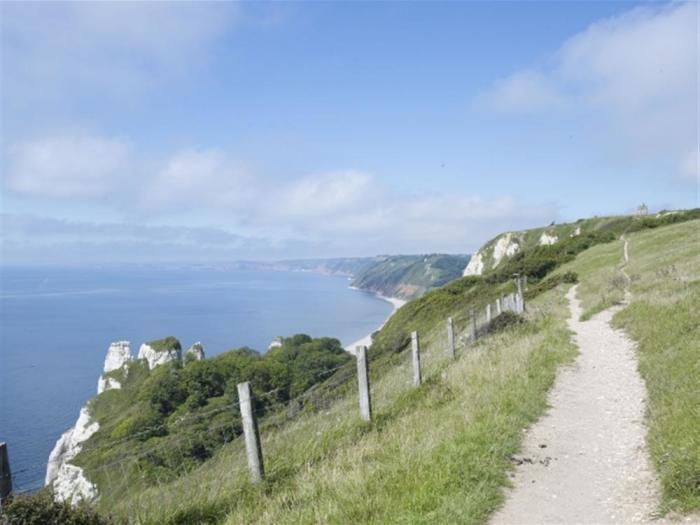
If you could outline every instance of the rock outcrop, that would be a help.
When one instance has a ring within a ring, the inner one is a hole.
[[[87,404],[81,408],[79,416],[74,426],[65,432],[57,441],[49,457],[45,479],[45,485],[53,488],[55,500],[67,501],[74,505],[84,500],[88,501],[98,496],[98,487],[87,479],[82,468],[69,462],[81,452],[83,443],[99,430],[99,423],[92,420]],[[102,373],[98,381],[97,391],[98,395],[107,390],[122,388],[120,381],[113,376],[115,372],[122,370],[125,378],[128,371],[128,364],[134,360],[130,350],[130,341],[118,341],[111,344],[107,352]],[[181,359],[181,347],[179,341],[172,336],[164,339],[142,344],[137,358],[146,360],[150,369],[168,362]],[[200,342],[193,344],[186,352],[197,360],[204,359],[204,349]]]
[[[180,346],[159,349],[154,348],[147,343],[143,343],[140,347],[138,355],[138,359],[146,359],[150,370],[158,366],[176,360],[181,360],[181,350]]]
[[[540,237],[539,240],[539,245],[543,245],[543,246],[556,244],[555,243],[559,240],[557,235],[550,235],[546,232],[543,232]]]
[[[69,463],[82,449],[82,443],[91,437],[99,428],[99,424],[91,420],[87,407],[83,407],[74,427],[65,432],[59,439],[50,454],[46,472],[45,484],[53,487],[55,498],[60,501],[68,501],[75,506],[82,500],[91,500],[97,495],[97,487],[86,479],[81,468]]]
[[[273,339],[268,346],[268,350],[270,350],[274,348],[282,347],[283,343],[282,342],[282,337],[278,336],[273,338]]]
[[[493,252],[493,266],[495,269],[504,257],[511,257],[520,250],[520,246],[514,238],[513,233],[507,233],[499,238],[494,247]]]
[[[196,342],[188,348],[185,354],[185,358],[187,361],[188,356],[192,356],[189,358],[196,360],[203,360],[205,357],[204,348],[201,342]]]
[[[463,276],[481,275],[483,271],[484,267],[483,258],[481,251],[477,251],[471,258],[468,264],[463,273]]]
[[[124,368],[125,365],[133,360],[130,349],[130,341],[118,341],[111,344],[108,350],[104,364],[103,372],[98,381],[97,393],[99,394],[107,390],[121,388],[121,383],[115,378],[108,375],[111,372]]]

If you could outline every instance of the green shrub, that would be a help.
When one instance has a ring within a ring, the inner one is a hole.
[[[493,319],[488,329],[489,333],[495,333],[503,331],[512,327],[526,322],[523,317],[510,311],[504,311]]]
[[[179,340],[173,336],[168,336],[159,340],[155,340],[145,343],[152,348],[157,351],[182,350],[181,344]]]
[[[4,504],[0,513],[0,517],[3,524],[14,525],[105,525],[113,522],[105,517],[101,516],[86,506],[73,507],[67,502],[58,503],[53,500],[53,495],[48,491],[43,490],[35,494],[16,496],[11,497],[8,503]]]

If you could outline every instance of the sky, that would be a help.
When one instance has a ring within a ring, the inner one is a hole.
[[[692,2],[465,2],[115,3],[0,3],[0,156],[0,259],[3,264],[63,264],[129,262],[208,262],[409,253],[470,253],[498,233],[597,215],[630,213],[644,201],[654,210],[700,206],[699,4]]]

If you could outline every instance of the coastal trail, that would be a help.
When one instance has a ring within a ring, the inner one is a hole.
[[[493,516],[491,524],[596,523],[648,523],[654,521],[653,515],[659,500],[659,487],[646,450],[644,416],[647,396],[645,386],[638,372],[634,344],[623,332],[612,328],[610,323],[614,314],[621,306],[610,308],[584,322],[579,321],[582,310],[573,286],[567,294],[571,313],[568,323],[580,352],[575,362],[560,371],[548,400],[551,409],[528,431],[521,454],[512,458],[518,466],[512,480],[514,488],[507,493],[505,506]],[[625,240],[625,265],[628,259],[627,244]]]

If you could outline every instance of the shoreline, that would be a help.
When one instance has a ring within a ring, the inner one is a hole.
[[[392,304],[393,309],[381,325],[368,334],[343,348],[349,353],[355,355],[355,346],[365,346],[369,349],[371,347],[372,339],[372,334],[384,327],[391,317],[395,314],[397,310],[409,301],[395,297],[389,297],[375,292],[371,292],[352,286],[348,288],[366,293],[371,293],[376,297]]]

